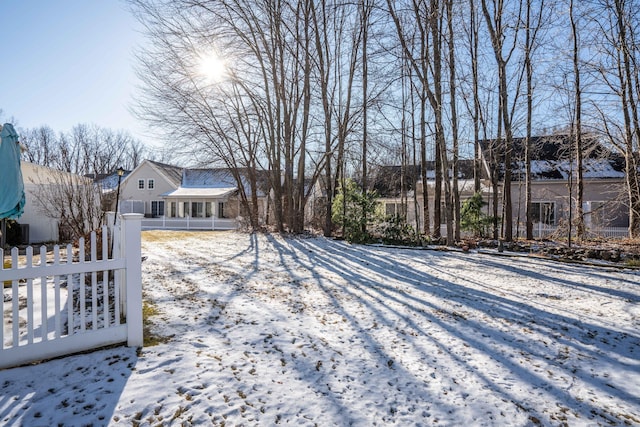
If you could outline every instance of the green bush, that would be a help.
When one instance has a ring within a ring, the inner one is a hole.
[[[409,244],[415,244],[417,240],[415,229],[411,225],[407,223],[404,217],[396,214],[387,216],[382,226],[382,238],[385,243],[394,244],[402,243]]]
[[[469,199],[464,202],[461,208],[461,230],[470,231],[474,236],[483,238],[489,235],[492,223],[493,223],[493,217],[487,215],[482,212],[482,207],[487,204],[482,200],[482,196],[480,192],[476,193]]]
[[[353,180],[350,179],[345,181],[344,188],[340,188],[339,192],[334,199],[332,207],[332,219],[335,224],[343,229],[343,236],[347,241],[355,243],[364,243],[370,241],[372,237],[367,227],[369,223],[377,220],[376,212],[377,202],[377,193],[368,191],[364,192],[361,189]]]

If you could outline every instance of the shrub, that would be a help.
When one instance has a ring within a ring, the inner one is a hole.
[[[469,199],[464,202],[461,208],[461,230],[470,231],[474,236],[483,238],[489,235],[490,229],[493,222],[493,217],[487,215],[482,212],[482,207],[487,204],[483,201],[481,193],[477,192]]]
[[[345,181],[344,187],[341,187],[339,192],[334,199],[332,207],[332,219],[335,224],[343,229],[343,236],[347,241],[355,243],[363,243],[371,240],[371,235],[367,228],[368,223],[376,220],[377,193],[368,191],[363,192],[360,188],[353,180],[350,179]]]
[[[417,240],[416,232],[412,226],[406,222],[405,218],[398,214],[387,216],[382,226],[382,238],[384,242],[392,244],[403,243],[415,244]]]

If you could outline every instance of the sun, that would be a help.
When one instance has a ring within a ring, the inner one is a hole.
[[[201,56],[198,65],[198,73],[212,83],[223,81],[227,75],[227,69],[225,61],[216,54],[213,53]]]

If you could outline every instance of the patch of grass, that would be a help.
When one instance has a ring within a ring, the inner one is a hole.
[[[150,317],[159,315],[161,313],[157,307],[157,305],[149,301],[143,301],[143,347],[149,347],[157,345],[168,342],[171,337],[167,337],[156,334],[151,331],[151,327],[153,323],[150,319]]]
[[[180,406],[179,407],[175,412],[170,420],[170,423],[178,418],[183,414],[187,411],[186,410],[184,407]]]
[[[151,316],[155,316],[160,314],[160,311],[158,309],[156,304],[149,301],[143,301],[143,322],[146,324]]]
[[[627,261],[626,259],[625,265],[629,267],[640,267],[640,259],[628,259]]]
[[[229,233],[234,231],[183,231],[161,230],[147,230],[141,232],[142,241],[147,242],[167,242],[190,238],[195,236],[199,239],[219,236],[224,233]]]

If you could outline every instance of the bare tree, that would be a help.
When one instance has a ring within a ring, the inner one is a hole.
[[[538,45],[537,41],[539,32],[542,27],[543,21],[543,11],[550,6],[543,0],[539,0],[536,4],[536,10],[532,10],[534,5],[532,0],[526,0],[525,11],[525,23],[524,63],[526,76],[526,132],[524,148],[525,182],[525,196],[526,236],[528,240],[533,240],[532,190],[532,177],[531,164],[533,147],[531,142],[532,134],[534,90],[533,79],[534,81],[534,74],[533,56]]]
[[[584,237],[585,229],[583,210],[584,189],[583,166],[582,105],[582,95],[580,57],[580,46],[578,29],[574,7],[574,0],[569,0],[569,14],[571,29],[572,43],[572,57],[574,84],[574,94],[575,104],[574,125],[572,130],[574,133],[574,150],[576,162],[576,170],[577,174],[576,187],[576,234],[579,240]]]
[[[26,160],[32,163],[39,164],[45,166],[53,166],[56,160],[58,149],[58,139],[53,129],[48,126],[42,126],[32,129],[21,130],[21,142],[26,149],[23,155]]]
[[[353,105],[353,100],[356,92],[355,81],[359,59],[363,32],[357,12],[351,5],[338,2],[322,1],[317,4],[311,3],[313,23],[314,27],[317,77],[318,83],[318,97],[321,101],[323,115],[324,159],[324,175],[322,181],[326,195],[325,215],[323,229],[325,236],[330,236],[333,230],[332,217],[332,204],[344,169],[345,147],[359,113]]]
[[[516,46],[517,35],[512,36],[512,46],[505,45],[509,26],[505,22],[505,3],[501,0],[493,0],[489,8],[486,0],[481,0],[482,10],[489,33],[498,70],[499,90],[499,118],[505,131],[504,150],[503,210],[503,219],[504,223],[503,236],[506,241],[513,241],[513,224],[511,191],[513,135],[511,108],[509,102],[509,97],[507,67]],[[518,20],[520,14],[518,11]]]
[[[452,166],[451,171],[452,187],[452,207],[454,226],[454,237],[455,241],[460,241],[460,194],[458,181],[459,169],[458,165],[459,161],[459,138],[456,88],[458,84],[456,76],[456,57],[455,46],[457,37],[454,30],[453,20],[453,0],[446,0],[447,34],[449,73],[449,85],[450,103],[451,123],[452,153]]]
[[[45,168],[36,170],[33,184],[37,184],[34,191],[34,202],[38,210],[47,217],[58,221],[59,229],[59,240],[66,241],[77,239],[96,229],[102,223],[103,215],[100,200],[100,192],[92,180],[78,175],[63,171]]]
[[[93,175],[111,173],[119,167],[132,170],[146,150],[143,144],[134,138],[127,131],[118,131],[93,125],[78,124],[69,132],[61,132],[57,135],[52,128],[45,126],[32,129],[21,130],[21,140],[25,147],[24,159],[32,163],[82,175]]]
[[[640,237],[640,160],[637,155],[640,150],[640,120],[639,116],[640,88],[640,47],[640,41],[636,33],[640,19],[636,2],[625,0],[599,0],[600,13],[596,18],[599,30],[601,54],[597,69],[603,81],[617,98],[622,115],[622,122],[619,127],[620,131],[616,133],[615,129],[618,125],[616,117],[600,109],[604,129],[611,142],[625,158],[625,169],[628,205],[629,209],[629,237]]]
[[[439,194],[442,184],[445,190],[444,202],[447,233],[447,244],[454,245],[453,220],[453,209],[451,185],[449,178],[449,169],[443,115],[443,79],[442,72],[443,56],[442,51],[443,15],[443,4],[438,0],[432,0],[428,3],[416,4],[405,8],[403,3],[392,4],[391,0],[387,0],[387,5],[394,22],[400,43],[411,66],[424,89],[435,119],[436,173],[434,215],[434,237],[440,237],[440,201]],[[417,52],[410,43],[414,40],[413,31],[421,48]],[[404,11],[406,18],[401,17],[399,11]],[[402,25],[405,18],[410,22],[406,25]]]

